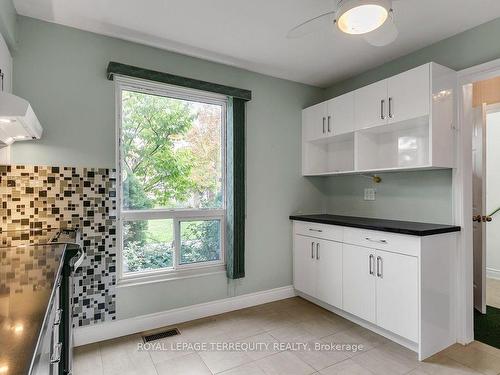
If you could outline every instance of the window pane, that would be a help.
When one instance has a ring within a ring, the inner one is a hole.
[[[203,262],[220,260],[221,254],[221,245],[220,220],[207,220],[205,221],[184,221],[180,222],[180,236],[181,240],[180,259],[180,264],[186,264]]]
[[[222,106],[129,91],[122,91],[122,189],[123,205],[124,209],[183,208],[223,208],[223,183],[222,152],[223,119]]]
[[[123,259],[124,273],[158,269],[165,268],[173,267],[173,243],[174,239],[173,230],[173,219],[162,219],[160,220],[148,220],[126,221],[123,224]]]

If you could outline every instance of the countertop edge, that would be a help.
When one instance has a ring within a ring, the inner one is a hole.
[[[290,215],[288,219],[295,221],[310,222],[329,225],[334,225],[347,227],[356,228],[379,231],[423,237],[434,235],[450,233],[459,232],[461,231],[461,227],[451,225],[446,227],[426,230],[413,230],[402,228],[389,228],[387,227],[363,224],[358,224],[342,222],[341,220],[315,218],[305,217],[298,215]]]

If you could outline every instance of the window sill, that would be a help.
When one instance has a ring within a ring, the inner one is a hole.
[[[199,267],[186,269],[174,270],[155,271],[133,275],[123,277],[117,281],[117,288],[127,287],[155,283],[179,280],[190,278],[195,278],[217,274],[226,273],[226,267],[223,263],[218,265],[203,266]]]

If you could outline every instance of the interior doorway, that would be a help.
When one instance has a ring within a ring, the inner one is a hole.
[[[468,88],[472,90],[472,207],[473,232],[474,311],[474,335],[475,339],[500,348],[500,76],[486,80],[475,82]]]

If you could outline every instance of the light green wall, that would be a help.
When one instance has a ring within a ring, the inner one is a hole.
[[[12,0],[0,0],[0,32],[4,38],[11,51],[15,49],[16,43],[16,20],[17,14],[13,4]]]
[[[417,51],[397,59],[335,84],[325,90],[325,99],[332,98],[346,92],[351,91],[377,81],[405,71],[431,61],[438,63],[458,71],[469,67],[500,58],[500,44],[499,40],[500,32],[500,18],[494,20],[421,49]]]
[[[436,170],[428,171],[378,174],[382,179],[381,183],[375,184],[370,177],[357,175],[353,176],[343,176],[326,178],[325,184],[322,188],[325,198],[325,210],[343,215],[373,217],[388,219],[440,223],[447,224],[452,222],[452,170]],[[376,188],[376,201],[364,201],[364,188]]]
[[[383,182],[376,186],[378,194],[375,202],[364,201],[363,192],[365,187],[370,187],[370,181],[360,176],[332,177],[325,179],[324,191],[327,211],[357,216],[365,216],[444,223],[452,223],[452,186],[451,171],[425,171],[416,173],[415,172],[388,174],[383,175]],[[495,59],[500,58],[500,18],[439,42],[338,83],[325,90],[326,99],[348,92],[431,61],[436,62],[456,70],[460,70]]]
[[[125,318],[252,292],[290,285],[292,281],[291,226],[287,216],[296,210],[315,211],[322,209],[323,197],[318,188],[323,181],[303,179],[300,174],[300,145],[301,109],[320,100],[323,93],[320,89],[270,77],[157,49],[19,16],[18,25],[18,48],[14,54],[14,92],[30,101],[44,128],[42,141],[13,144],[13,162],[23,164],[98,166],[114,167],[115,163],[115,119],[113,82],[105,79],[106,64],[111,60],[251,90],[254,98],[247,105],[247,212],[246,235],[246,277],[241,280],[228,282],[224,274],[117,289],[117,318]]]

